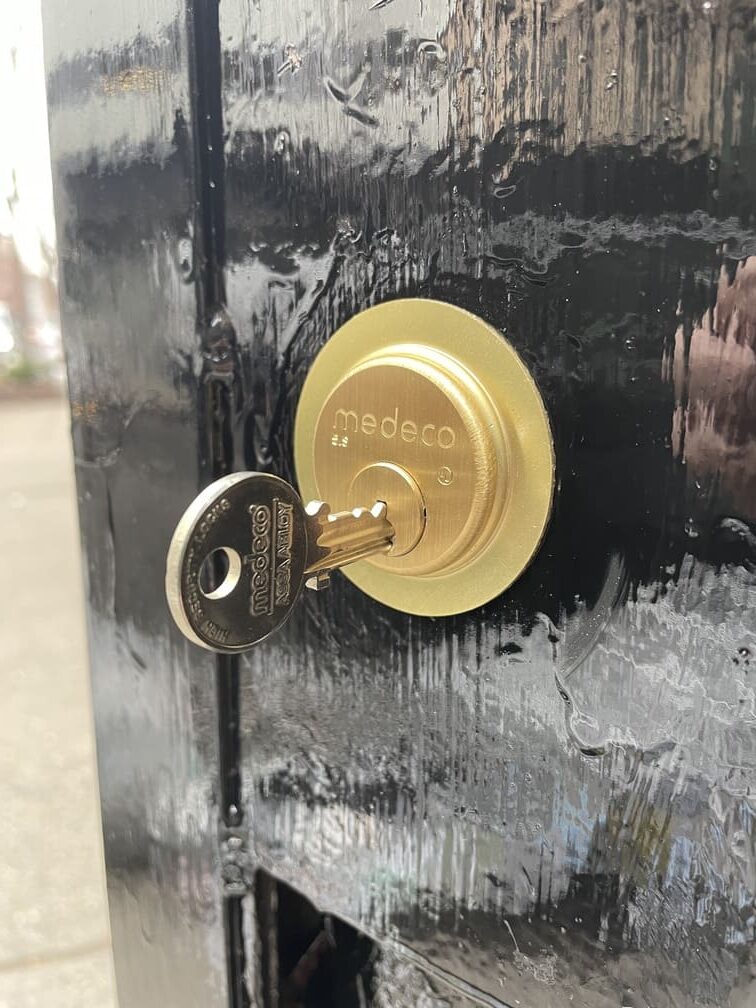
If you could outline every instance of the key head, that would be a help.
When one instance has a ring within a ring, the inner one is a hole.
[[[302,588],[308,552],[306,517],[300,498],[286,481],[267,474],[250,472],[233,474],[218,480],[201,492],[184,514],[175,531],[169,549],[166,568],[166,595],[173,618],[188,639],[216,653],[240,653],[261,641],[285,622]]]

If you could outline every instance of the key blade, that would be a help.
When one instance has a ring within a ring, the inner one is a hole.
[[[311,501],[306,507],[308,535],[307,583],[309,587],[323,587],[327,582],[326,577],[327,573],[390,548],[394,537],[394,529],[386,516],[387,508],[384,502],[378,501],[370,508],[356,508],[351,511],[331,513],[327,504],[321,501]]]

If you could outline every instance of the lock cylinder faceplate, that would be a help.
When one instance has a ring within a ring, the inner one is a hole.
[[[344,573],[366,593],[392,607],[420,615],[443,615],[470,610],[499,594],[524,570],[541,540],[550,513],[554,476],[553,446],[547,415],[537,387],[515,350],[496,330],[466,311],[441,302],[411,299],[388,302],[355,316],[332,336],[315,360],[302,390],[295,426],[295,461],[302,495],[324,498],[346,509],[369,499],[384,500],[397,535],[391,550],[349,567]]]

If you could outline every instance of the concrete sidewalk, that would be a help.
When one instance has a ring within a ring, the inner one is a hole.
[[[61,1008],[113,1008],[115,1001],[105,895],[84,621],[79,548],[67,403],[62,400],[0,402],[0,697],[0,1008],[50,1005]]]

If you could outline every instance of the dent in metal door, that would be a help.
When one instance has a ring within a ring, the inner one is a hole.
[[[746,1005],[752,998],[755,858],[753,825],[756,526],[754,252],[754,9],[738,2],[435,2],[251,4],[230,0],[221,5],[227,162],[228,308],[237,330],[246,410],[236,418],[244,464],[291,476],[291,429],[298,392],[315,353],[344,320],[373,303],[401,296],[431,296],[466,307],[504,331],[528,363],[546,400],[557,439],[558,488],[553,521],[536,563],[506,596],[469,615],[438,620],[405,617],[365,598],[344,579],[306,600],[283,633],[242,663],[242,765],[248,881],[258,866],[384,942],[391,977],[422,967],[392,1004],[474,1002],[513,1005]],[[254,921],[247,933],[250,984],[258,983]]]

